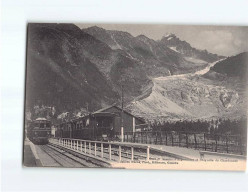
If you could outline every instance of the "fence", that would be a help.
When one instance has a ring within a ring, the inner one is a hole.
[[[124,142],[140,143],[171,146],[176,146],[189,148],[193,148],[198,150],[202,150],[215,152],[230,153],[237,154],[246,155],[246,139],[238,135],[226,135],[214,134],[202,133],[188,132],[164,131],[148,131],[144,132],[124,132]],[[120,136],[118,133],[116,136]]]
[[[140,154],[141,150],[143,151],[144,155],[143,157],[145,161],[149,161],[150,159],[150,146],[139,145],[135,145],[128,143],[116,143],[99,141],[83,140],[77,139],[63,138],[59,138],[57,139],[50,139],[50,142],[53,143],[58,144],[63,147],[68,148],[77,152],[84,154],[89,155],[93,157],[102,159],[102,160],[106,159],[112,161],[116,161],[121,162],[123,158],[128,159],[132,161],[136,158],[136,156]],[[116,158],[117,155],[117,160]]]

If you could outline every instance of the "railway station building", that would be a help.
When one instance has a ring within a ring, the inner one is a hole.
[[[106,107],[84,116],[68,120],[56,125],[57,129],[57,133],[55,134],[60,134],[60,137],[80,138],[87,139],[97,139],[100,137],[107,137],[116,135],[121,134],[122,119],[123,117],[123,132],[131,134],[138,131],[142,131],[142,127],[145,123],[145,120],[139,117],[135,116],[129,112],[123,110],[119,107],[115,105],[111,105],[113,106]]]

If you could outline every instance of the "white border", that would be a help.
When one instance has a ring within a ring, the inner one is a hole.
[[[1,182],[2,190],[25,191],[138,191],[239,191],[248,190],[248,177],[247,173],[230,172],[178,171],[122,170],[100,169],[64,169],[42,168],[22,168],[21,161],[22,154],[23,110],[25,62],[26,22],[80,22],[97,23],[101,22],[108,23],[162,23],[185,24],[242,25],[248,25],[248,15],[247,13],[248,1],[244,0],[235,0],[231,1],[221,0],[201,0],[203,1],[189,0],[185,1],[181,0],[166,1],[158,0],[127,0],[123,1],[111,0],[84,0],[80,1],[74,0],[2,0],[2,23],[1,50],[2,56],[1,65],[1,104],[1,151],[2,155],[1,164]]]

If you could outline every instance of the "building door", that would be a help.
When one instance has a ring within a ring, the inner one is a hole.
[[[118,133],[122,132],[121,131],[121,117],[120,116],[116,116],[114,119],[114,128],[115,134]]]

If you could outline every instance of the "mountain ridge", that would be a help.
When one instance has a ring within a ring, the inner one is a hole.
[[[42,104],[55,106],[58,112],[73,111],[76,109],[85,109],[88,111],[93,111],[108,105],[115,103],[120,103],[121,90],[123,85],[125,101],[125,105],[135,114],[139,115],[132,102],[142,102],[145,107],[150,100],[150,109],[156,108],[152,114],[176,117],[185,117],[192,112],[196,113],[201,111],[203,117],[208,111],[211,116],[211,109],[221,114],[232,109],[235,102],[240,105],[244,98],[241,93],[231,86],[233,82],[227,82],[226,76],[220,73],[213,72],[212,68],[209,74],[191,76],[186,79],[168,80],[164,83],[157,78],[162,77],[168,79],[168,75],[173,77],[181,73],[191,73],[208,67],[210,63],[198,58],[175,51],[159,41],[152,40],[144,35],[133,36],[129,33],[116,31],[107,30],[97,27],[85,29],[81,29],[75,25],[71,24],[29,24],[28,31],[27,60],[27,85],[26,89],[27,105],[29,109],[38,104]],[[200,91],[207,96],[203,102],[197,91]],[[152,103],[161,100],[161,106],[158,107]],[[173,113],[173,108],[169,105],[174,105],[178,112]],[[225,82],[224,91],[220,86]],[[214,93],[213,99],[208,93]],[[212,90],[211,85],[217,86]],[[193,88],[187,84],[192,83]],[[166,109],[171,110],[171,112],[166,112]],[[219,61],[220,56],[216,56]],[[215,76],[218,74],[223,76]],[[235,82],[239,85],[239,81]],[[148,97],[149,101],[145,101]]]
[[[193,47],[187,42],[179,39],[176,35],[171,33],[171,34],[162,37],[160,41],[161,43],[166,45],[167,47],[171,48],[176,51],[188,57],[196,57],[207,62],[213,62],[218,60],[222,58],[224,58],[224,56],[220,56],[216,54],[213,54],[209,52],[205,49],[206,50],[197,49]]]
[[[202,60],[200,64],[198,59],[192,59],[186,58],[181,54],[168,47],[160,41],[156,41],[147,37],[144,35],[139,35],[135,37],[128,33],[120,31],[112,30],[107,30],[95,26],[87,28],[84,28],[81,30],[91,35],[105,43],[114,50],[122,50],[126,55],[128,57],[135,60],[146,68],[151,77],[167,75],[176,74],[183,72],[191,72],[194,68],[199,68],[207,64],[208,62]],[[196,60],[197,62],[193,61]]]

